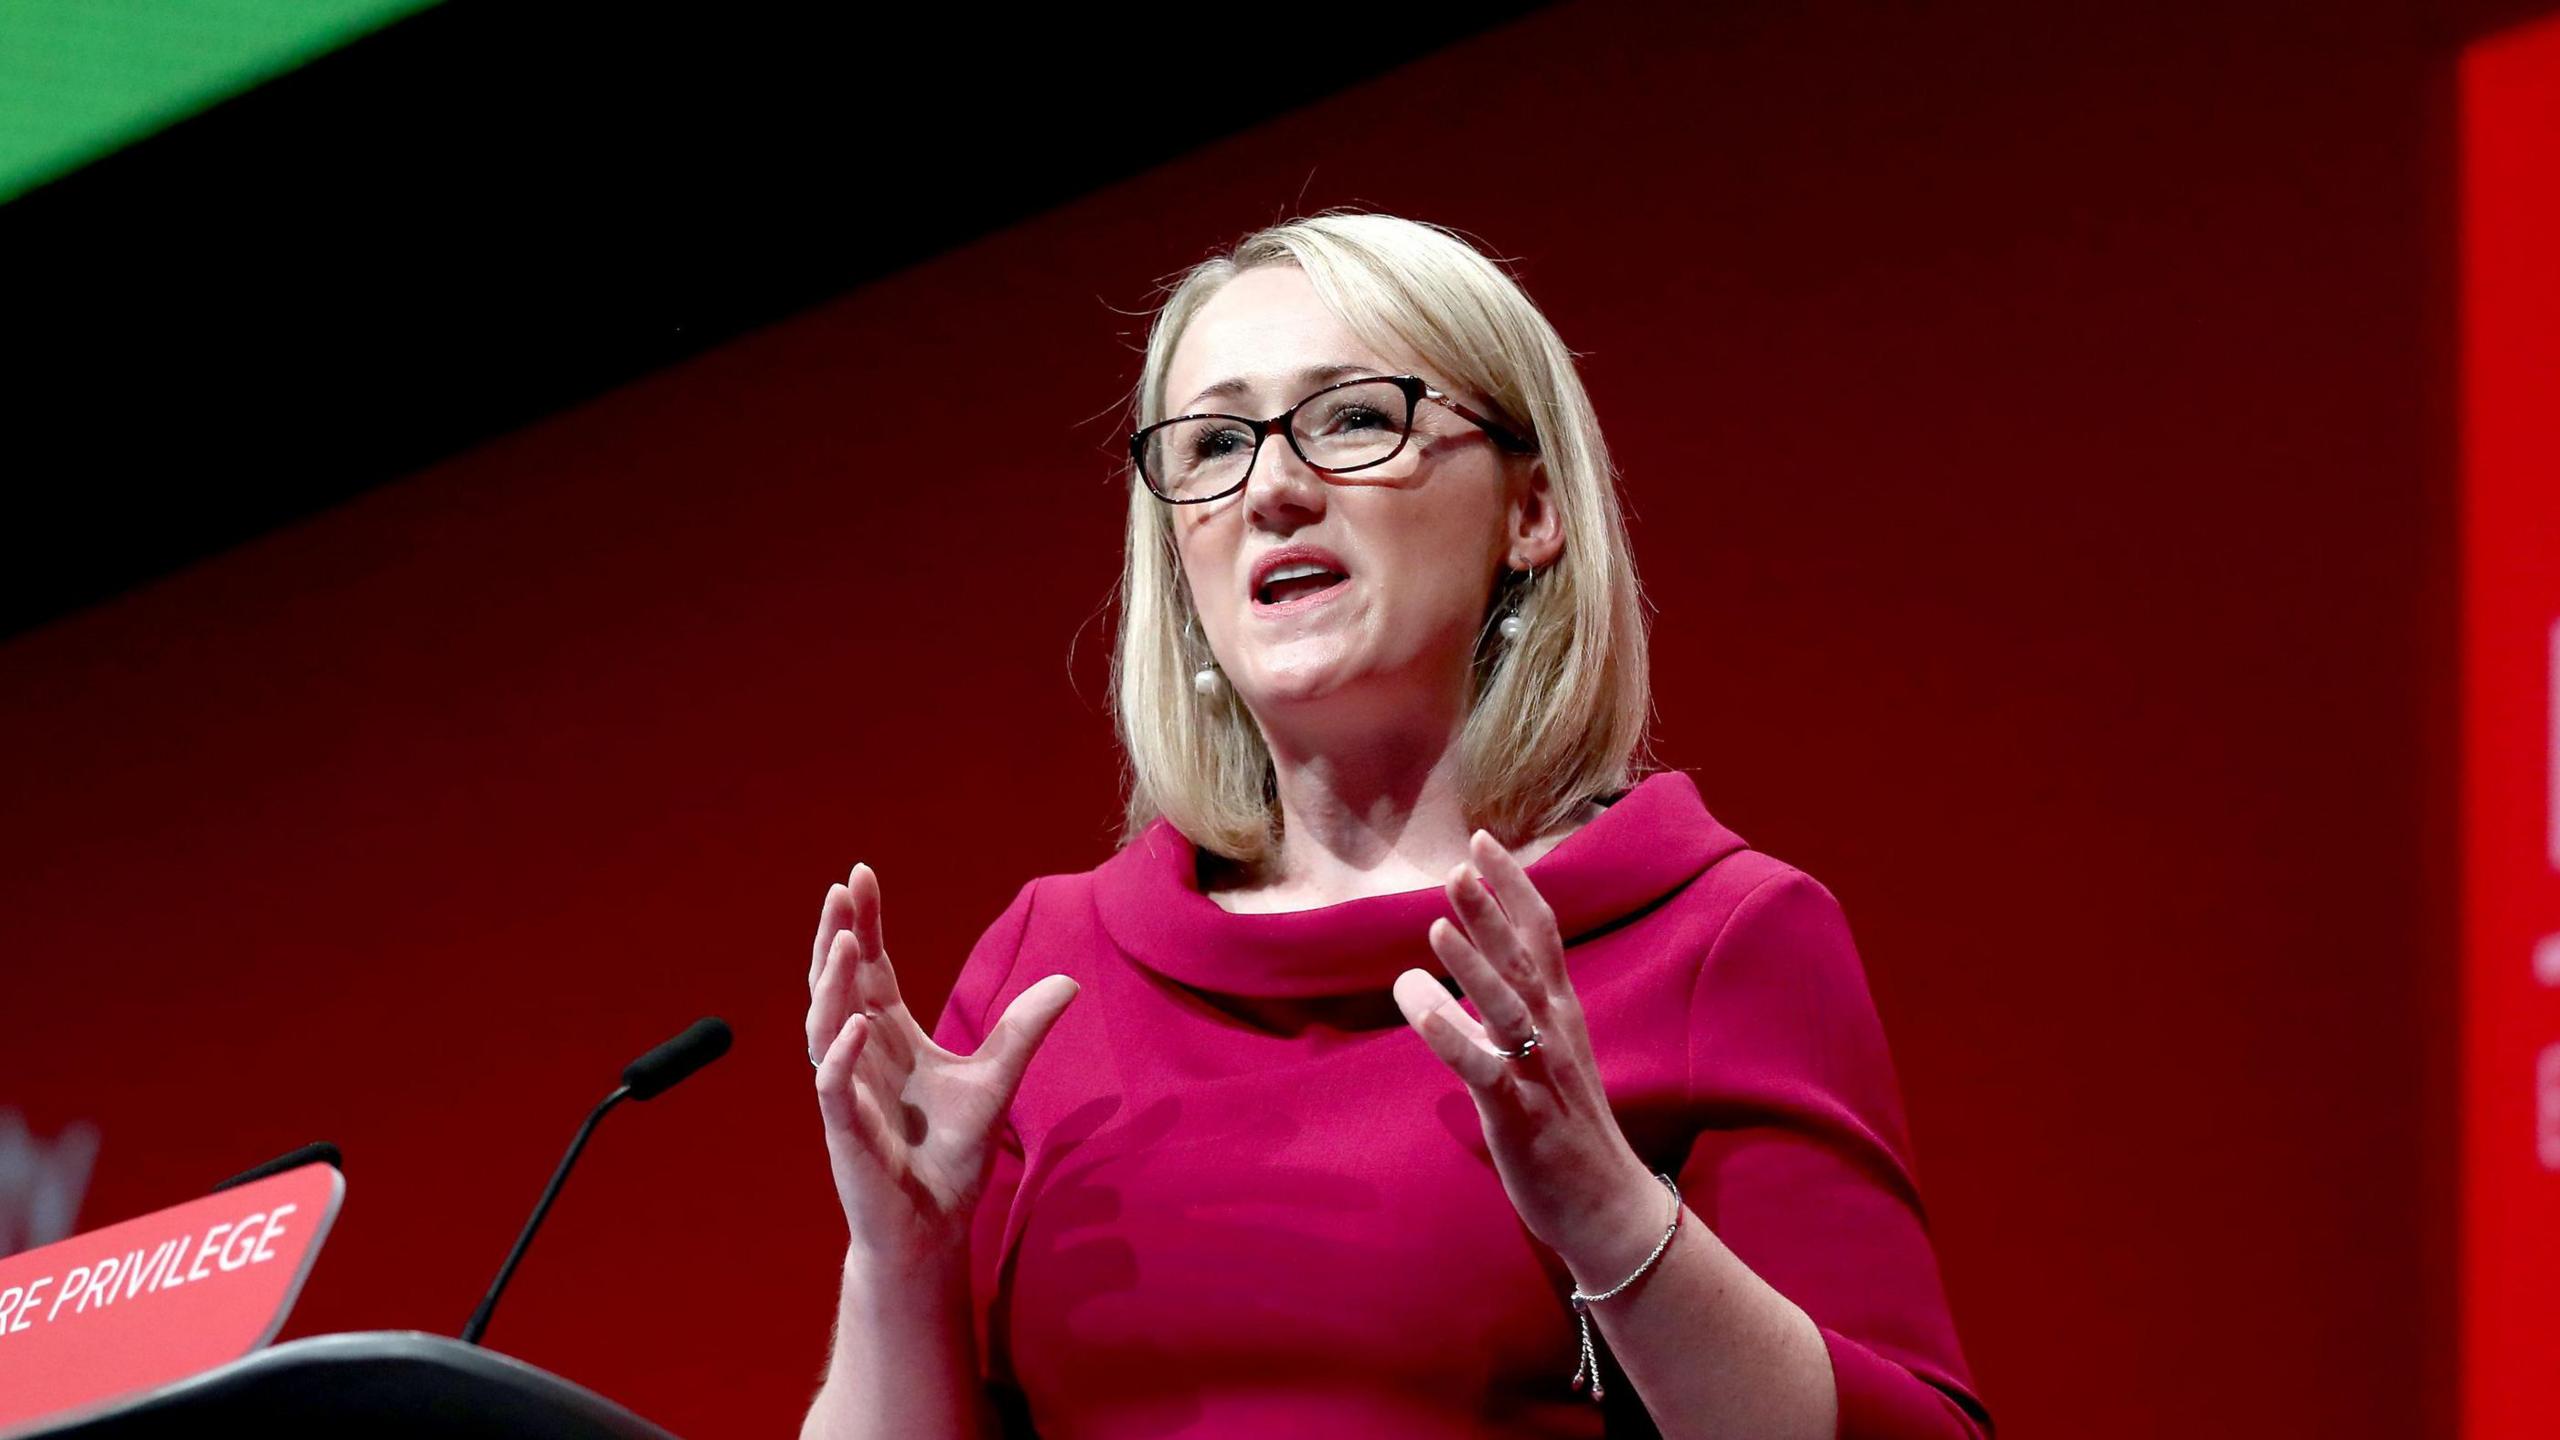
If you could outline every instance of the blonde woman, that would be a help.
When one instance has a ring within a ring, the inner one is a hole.
[[[833,1353],[806,1436],[1545,1436],[1898,1437],[1986,1435],[1928,1243],[1889,1056],[1849,933],[1829,892],[1716,823],[1683,773],[1638,774],[1649,703],[1641,600],[1600,431],[1562,342],[1505,272],[1447,231],[1386,216],[1332,214],[1270,228],[1188,274],[1155,318],[1137,399],[1115,695],[1131,780],[1124,848],[1091,872],[1032,880],[975,948],[930,1036],[901,1001],[883,944],[879,879],[863,865],[827,893],[811,958],[807,1039],[833,1172],[851,1232]]]

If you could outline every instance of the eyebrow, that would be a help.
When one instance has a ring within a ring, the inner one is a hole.
[[[1295,378],[1300,385],[1312,389],[1341,378],[1384,373],[1376,365],[1336,363],[1308,368],[1298,372]],[[1204,389],[1185,402],[1178,413],[1189,413],[1206,400],[1229,398],[1245,394],[1253,388],[1252,382],[1243,378],[1230,378],[1218,382]]]

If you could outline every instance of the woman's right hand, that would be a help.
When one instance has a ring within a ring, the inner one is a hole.
[[[940,1048],[916,1022],[901,999],[883,942],[879,883],[868,865],[859,865],[826,896],[812,952],[807,1037],[833,1175],[855,1247],[873,1264],[896,1268],[949,1263],[965,1249],[970,1220],[991,1166],[997,1133],[1031,1055],[1079,988],[1065,975],[1047,976],[1018,995],[972,1056]]]

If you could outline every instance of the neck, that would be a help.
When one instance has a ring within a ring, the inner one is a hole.
[[[1272,749],[1283,828],[1278,852],[1251,874],[1236,895],[1239,909],[1305,909],[1373,895],[1433,887],[1465,856],[1470,827],[1460,801],[1456,743],[1462,722],[1454,717],[1444,726],[1397,732],[1370,731],[1358,747],[1300,751],[1281,743]]]
[[[1345,714],[1276,716],[1260,724],[1273,764],[1283,830],[1276,854],[1211,886],[1213,900],[1233,912],[1274,912],[1315,908],[1378,895],[1437,888],[1454,866],[1466,860],[1472,828],[1461,799],[1459,743],[1466,719],[1466,677],[1460,674],[1434,695],[1369,709],[1354,725]],[[1515,850],[1522,863],[1531,863],[1569,833],[1571,826]]]

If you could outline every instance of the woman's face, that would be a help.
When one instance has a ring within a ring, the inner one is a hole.
[[[1537,461],[1509,455],[1474,425],[1427,399],[1415,407],[1411,441],[1386,464],[1332,477],[1311,470],[1282,436],[1266,437],[1242,492],[1210,503],[1173,507],[1171,521],[1185,578],[1207,640],[1231,686],[1263,722],[1324,719],[1365,725],[1413,716],[1415,705],[1464,705],[1470,664],[1497,571],[1551,561],[1561,542]],[[1272,416],[1340,379],[1415,373],[1481,413],[1482,398],[1455,391],[1409,356],[1373,352],[1326,308],[1301,269],[1271,265],[1228,281],[1195,315],[1170,360],[1162,413]],[[1311,565],[1320,575],[1286,578]]]

